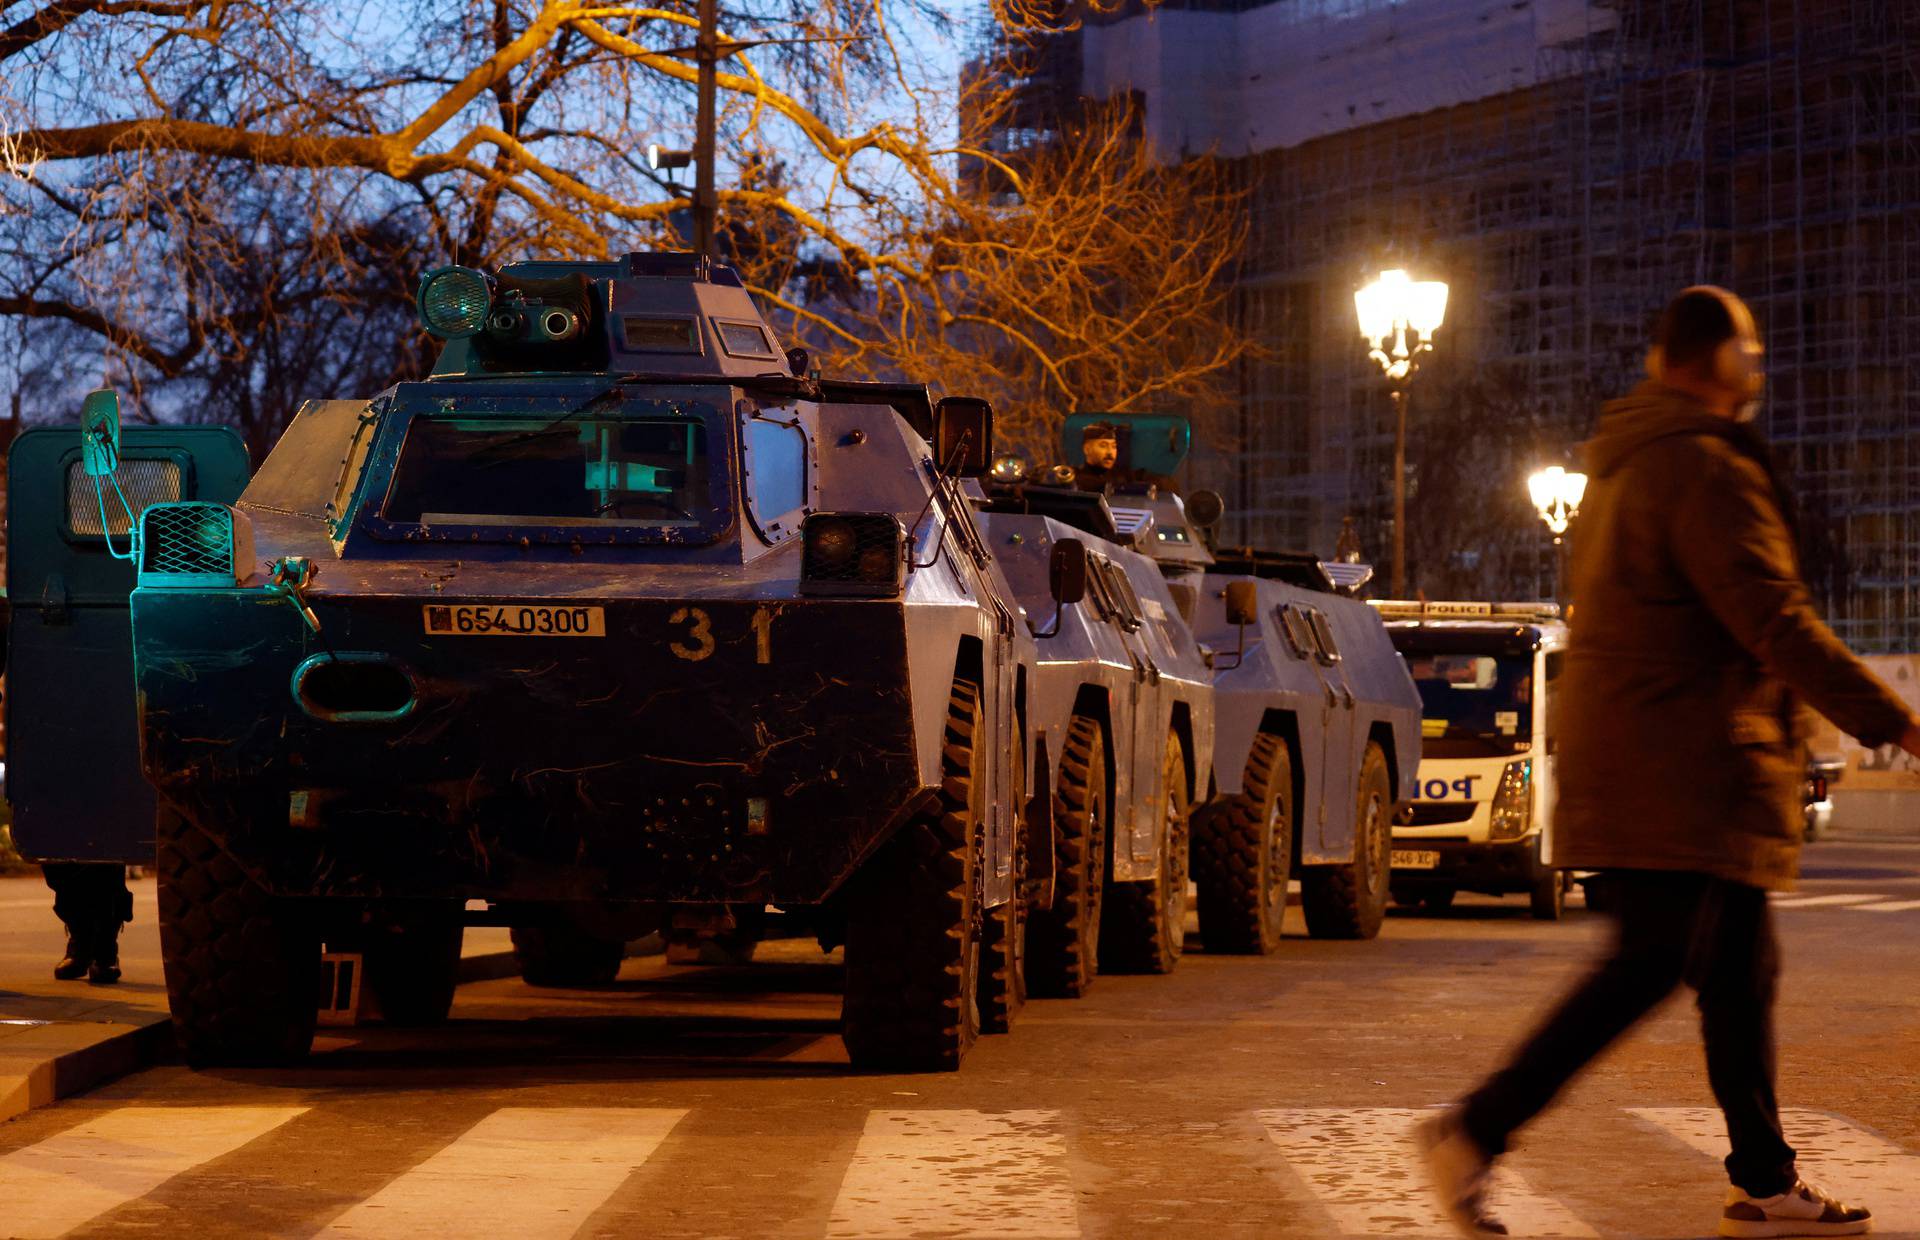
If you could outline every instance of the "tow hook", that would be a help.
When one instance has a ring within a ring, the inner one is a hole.
[[[321,631],[320,622],[307,601],[305,592],[317,572],[307,557],[289,556],[271,562],[268,589],[282,595],[298,611],[309,630],[317,636]]]

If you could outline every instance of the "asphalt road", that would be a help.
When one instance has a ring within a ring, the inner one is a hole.
[[[1522,903],[1465,899],[1443,916],[1395,914],[1378,942],[1324,943],[1294,937],[1271,959],[1188,956],[1171,978],[1103,977],[1086,1000],[1032,1002],[1011,1036],[984,1039],[957,1075],[855,1075],[834,1037],[837,975],[808,944],[771,945],[749,970],[688,968],[637,959],[607,992],[534,991],[512,980],[464,987],[450,1026],[434,1031],[343,1029],[301,1070],[205,1072],[162,1066],[0,1126],[0,1234],[660,1236],[1324,1236],[1441,1234],[1404,1134],[1419,1110],[1447,1101],[1488,1067],[1596,945],[1605,922],[1577,906],[1558,925],[1531,922]],[[1920,1234],[1920,847],[1824,843],[1809,852],[1804,893],[1777,903],[1785,949],[1780,1090],[1804,1172],[1877,1209],[1880,1235]],[[1710,1234],[1724,1185],[1691,1005],[1678,998],[1613,1052],[1523,1138],[1500,1191],[1516,1234],[1666,1237]]]

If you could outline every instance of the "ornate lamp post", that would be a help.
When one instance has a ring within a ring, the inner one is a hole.
[[[1432,349],[1432,336],[1443,323],[1449,286],[1441,281],[1414,281],[1404,269],[1383,270],[1376,280],[1354,294],[1359,330],[1369,346],[1370,356],[1379,363],[1388,382],[1396,413],[1394,472],[1394,541],[1391,590],[1395,598],[1406,598],[1405,557],[1405,456],[1407,387],[1417,369],[1420,355]]]
[[[1556,594],[1562,594],[1566,587],[1566,552],[1564,538],[1584,496],[1588,479],[1584,473],[1568,471],[1559,465],[1544,468],[1528,478],[1529,497],[1552,535],[1556,553]]]

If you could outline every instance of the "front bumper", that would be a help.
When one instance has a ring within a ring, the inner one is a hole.
[[[405,669],[417,699],[404,716],[376,723],[317,718],[294,698],[289,678],[320,650],[290,606],[254,591],[138,591],[133,601],[143,767],[165,803],[198,822],[262,884],[282,895],[356,898],[811,903],[828,897],[895,826],[925,803],[912,716],[902,610],[897,602],[703,600],[605,599],[605,638],[450,637],[425,631],[420,597],[317,601],[323,632],[334,651],[370,653]]]
[[[1447,887],[1496,895],[1528,891],[1548,868],[1540,865],[1537,832],[1516,840],[1495,842],[1444,840],[1396,835],[1392,845],[1395,852],[1420,851],[1438,852],[1438,864],[1430,868],[1395,867],[1390,877],[1393,887],[1409,890],[1425,887]]]

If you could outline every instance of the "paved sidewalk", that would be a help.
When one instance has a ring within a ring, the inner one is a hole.
[[[110,987],[54,980],[51,970],[64,948],[64,929],[51,910],[52,896],[40,876],[35,875],[0,877],[0,1123],[31,1108],[83,1091],[167,1057],[172,1051],[160,957],[153,879],[133,882],[134,920],[122,930],[121,947],[123,979]],[[510,976],[515,972],[506,928],[469,928],[464,936],[462,983]]]

